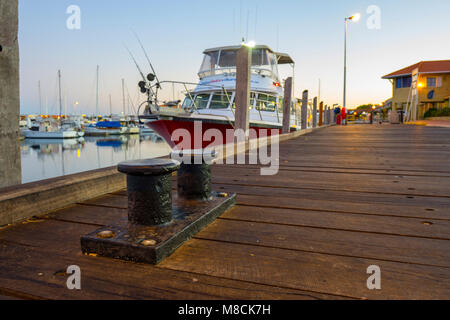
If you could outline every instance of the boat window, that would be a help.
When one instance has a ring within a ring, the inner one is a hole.
[[[228,99],[227,96],[224,94],[214,94],[211,101],[209,109],[228,109],[229,105],[230,105],[231,95],[232,94],[228,94]]]
[[[193,106],[192,100],[190,96],[186,96],[186,97],[183,103],[182,108],[183,109],[188,109],[192,108],[192,104]]]
[[[259,94],[258,97],[256,107],[257,110],[260,111],[275,112],[276,110],[277,104],[276,97],[270,96],[263,94]]]
[[[195,97],[195,105],[196,109],[206,109],[209,101],[210,95],[211,94],[200,94]]]
[[[235,51],[227,50],[223,50],[225,51],[221,51],[219,62],[219,67],[222,68],[232,67],[236,67],[237,52]]]
[[[215,68],[217,64],[219,55],[219,51],[213,51],[215,52],[210,52],[206,53],[204,57],[203,62],[200,69],[199,74],[210,72],[215,69]]]
[[[253,50],[252,51],[252,66],[262,66],[267,65],[269,64],[267,58],[267,50],[265,49],[255,49]]]

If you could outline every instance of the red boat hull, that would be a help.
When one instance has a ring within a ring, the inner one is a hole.
[[[147,122],[147,125],[159,135],[174,149],[205,149],[233,142],[234,130],[231,124],[215,121],[209,121],[180,120],[176,119],[170,120],[163,119]],[[281,128],[256,126],[250,125],[250,139],[278,135],[281,133]],[[182,132],[188,133],[191,141],[182,141],[185,139],[179,137]],[[209,138],[213,132],[214,138]]]

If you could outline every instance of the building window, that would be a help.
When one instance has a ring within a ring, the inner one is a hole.
[[[406,77],[400,77],[396,79],[396,88],[410,88],[412,83],[412,77],[410,76]]]
[[[402,81],[403,81],[403,87],[406,88],[410,88],[412,83],[412,77],[404,77]]]
[[[436,87],[436,78],[434,77],[428,77],[427,80],[427,87]]]

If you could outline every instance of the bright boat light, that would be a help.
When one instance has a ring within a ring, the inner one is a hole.
[[[246,46],[250,48],[254,48],[256,46],[256,42],[254,41],[250,41],[246,43],[243,44]]]

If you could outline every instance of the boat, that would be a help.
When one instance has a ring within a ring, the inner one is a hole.
[[[159,112],[155,113],[151,107],[147,107],[141,119],[145,120],[146,125],[166,140],[173,149],[176,145],[172,139],[174,132],[178,129],[186,129],[193,138],[194,133],[201,129],[202,136],[209,129],[217,129],[225,137],[228,129],[233,129],[235,120],[236,63],[237,51],[243,46],[239,45],[208,49],[204,51],[204,59],[198,74],[199,81],[194,90],[187,92],[182,107],[182,112],[173,112],[167,113],[164,108],[158,108]],[[258,137],[263,136],[277,135],[281,133],[283,120],[283,100],[284,92],[278,73],[278,65],[283,64],[295,65],[293,59],[287,54],[275,52],[266,45],[257,45],[252,50],[251,85],[249,120],[250,129],[254,129]],[[206,141],[202,138],[201,148],[210,147],[223,144],[223,141]],[[191,141],[191,149],[197,149],[201,146]],[[295,125],[296,115],[292,114],[291,124]],[[200,121],[202,128],[197,128]],[[294,125],[290,129],[296,130]]]
[[[57,122],[52,119],[46,119],[40,121],[33,126],[32,129],[22,131],[23,136],[27,139],[75,139],[79,137],[79,133],[71,128],[63,129]],[[39,127],[36,127],[38,123]]]
[[[139,124],[140,134],[143,135],[153,134],[154,132],[154,130],[148,127],[144,124]]]
[[[94,124],[88,124],[90,125],[84,127],[84,132],[86,136],[102,136],[119,135],[126,134],[128,130],[128,128],[124,127],[121,123],[120,121],[100,121]]]
[[[27,139],[75,139],[80,137],[84,135],[83,131],[78,131],[74,128],[70,122],[64,123],[64,119],[62,115],[62,108],[61,85],[61,72],[62,71],[58,70],[59,98],[59,115],[57,120],[50,118],[41,118],[35,119],[34,123],[29,123],[29,129],[22,131],[23,136]]]

